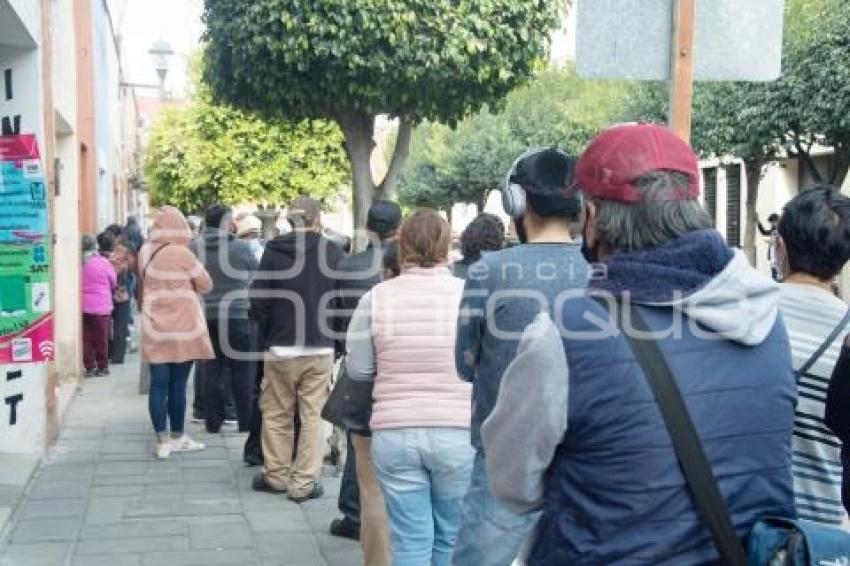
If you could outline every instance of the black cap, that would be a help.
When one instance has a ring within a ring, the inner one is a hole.
[[[510,177],[510,181],[522,187],[525,191],[545,195],[557,196],[573,183],[575,171],[576,160],[557,148],[548,148],[531,154],[519,160],[516,164],[514,172]]]
[[[367,221],[367,229],[378,234],[379,237],[386,237],[400,226],[402,218],[402,212],[400,206],[395,202],[384,200],[378,200],[373,203],[368,212]]]

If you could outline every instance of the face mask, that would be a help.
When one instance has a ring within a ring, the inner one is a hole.
[[[524,218],[520,217],[520,218],[515,219],[515,227],[518,238],[521,244],[525,244],[528,242],[528,238],[527,231],[524,224]]]
[[[598,263],[598,254],[596,250],[591,248],[588,244],[587,230],[585,226],[582,235],[582,239],[581,252],[586,261],[591,264]]]

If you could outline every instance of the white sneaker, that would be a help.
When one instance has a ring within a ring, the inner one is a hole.
[[[171,444],[171,450],[175,452],[188,452],[201,450],[205,448],[205,444],[195,441],[187,435],[183,435],[182,437],[176,439],[172,439]]]
[[[237,420],[225,419],[223,422],[223,426],[226,427],[231,428],[235,428],[239,425]]]
[[[167,442],[157,442],[155,453],[157,458],[161,460],[168,459],[170,455],[171,451],[171,443]]]

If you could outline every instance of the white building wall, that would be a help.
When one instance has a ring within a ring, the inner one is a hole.
[[[52,0],[53,91],[56,125],[55,152],[58,189],[55,199],[54,229],[56,240],[53,262],[55,273],[61,274],[62,293],[55,293],[55,323],[54,327],[58,378],[57,391],[57,416],[60,423],[73,396],[80,378],[81,358],[80,346],[81,340],[80,269],[81,261],[79,219],[80,208],[78,139],[76,129],[76,41],[72,0]]]

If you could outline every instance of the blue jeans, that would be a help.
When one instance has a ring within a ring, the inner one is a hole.
[[[468,487],[472,470],[473,452],[469,442],[469,431],[465,429],[439,428],[406,428],[373,431],[372,454],[375,471],[383,491],[389,519],[394,566],[446,566],[450,563],[460,518],[461,501]]]
[[[168,428],[168,420],[170,420],[170,428],[172,435],[178,436],[183,434],[184,430],[186,406],[186,391],[188,378],[191,370],[192,362],[184,362],[180,363],[170,363],[150,364],[151,381],[149,395],[149,412],[154,429],[158,436],[165,434]]]
[[[539,512],[528,515],[517,515],[500,503],[495,497],[490,487],[483,451],[476,451],[471,484],[463,501],[462,520],[453,557],[453,565],[458,566],[509,566],[519,554],[523,543],[531,533],[539,517]]]

